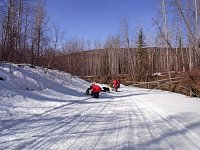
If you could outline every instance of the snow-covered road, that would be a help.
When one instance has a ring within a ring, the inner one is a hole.
[[[90,83],[65,73],[54,70],[49,70],[46,74],[43,68],[32,68],[27,65],[20,67],[11,63],[12,72],[9,72],[10,64],[3,64],[0,68],[0,77],[4,79],[0,81],[0,150],[38,150],[42,149],[51,150],[72,150],[83,149],[88,150],[95,149],[108,150],[112,149],[121,150],[161,150],[159,149],[168,150],[172,149],[179,150],[200,150],[200,98],[190,98],[186,96],[174,93],[163,91],[142,89],[129,86],[121,86],[120,92],[101,93],[99,100],[85,95],[85,91],[90,85]]]
[[[82,100],[64,103],[60,106],[36,115],[19,120],[9,120],[9,122],[0,128],[0,147],[4,149],[28,149],[26,150],[35,149],[87,149],[135,149],[139,150],[154,149],[159,149],[196,150],[200,149],[200,135],[190,130],[189,126],[195,128],[200,126],[200,122],[193,122],[192,124],[185,126],[173,116],[154,103],[147,97],[156,93],[148,93],[147,90],[141,89],[132,89],[123,87],[120,92],[102,93],[99,99],[90,98],[85,96]]]

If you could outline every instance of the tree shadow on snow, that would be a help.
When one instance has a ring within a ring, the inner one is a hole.
[[[18,149],[28,146],[30,149],[34,149],[39,145],[45,145],[45,148],[49,148],[61,139],[65,138],[65,143],[71,140],[80,141],[78,140],[82,138],[86,139],[90,139],[89,143],[95,142],[93,143],[101,142],[101,140],[105,140],[106,144],[102,145],[102,149],[118,149],[122,150],[137,149],[143,148],[144,149],[149,149],[151,145],[159,145],[161,142],[172,141],[172,137],[184,136],[192,129],[196,129],[200,128],[200,121],[189,120],[191,116],[196,115],[193,113],[182,113],[171,116],[164,118],[163,117],[156,119],[152,118],[151,120],[147,119],[142,120],[140,123],[136,123],[137,120],[134,119],[130,122],[131,115],[135,115],[137,114],[128,113],[128,109],[123,115],[120,110],[117,114],[114,107],[113,112],[93,111],[90,113],[83,114],[82,111],[76,110],[74,114],[68,114],[70,108],[66,108],[67,104],[53,109],[42,114],[23,119],[13,120],[5,120],[1,121],[1,125],[6,125],[5,127],[6,131],[2,132],[2,127],[0,133],[0,139],[9,136],[14,136],[22,132],[22,131],[28,135],[28,139],[25,135],[15,140],[7,138],[6,140],[0,140],[0,145],[9,147],[12,142],[17,145]],[[159,136],[155,136],[154,129],[156,125],[157,128],[162,128],[157,123],[164,120],[166,123],[167,132],[161,129],[159,129]],[[152,137],[147,140],[141,139],[139,143],[135,140],[135,136],[143,137],[143,130],[148,130],[148,134]],[[107,140],[113,135],[117,136],[110,138],[116,138],[121,136],[125,136],[127,140],[123,141]],[[174,119],[179,121],[181,124],[181,121],[187,120],[190,122],[183,124],[186,126],[181,128],[179,125],[175,124]],[[142,129],[135,135],[128,136],[129,132],[123,132],[126,131],[138,131],[138,128]],[[196,149],[200,149],[193,140],[186,137],[188,141],[196,146]],[[59,112],[55,110],[67,111],[62,115],[57,116],[55,115]],[[131,123],[132,123],[138,125],[133,127]],[[122,135],[118,133],[123,133],[128,135]],[[77,143],[79,144],[83,144],[83,148],[85,143]],[[85,130],[81,130],[81,128],[85,128]],[[91,149],[95,149],[95,147],[91,147]],[[138,118],[142,117],[139,114]],[[96,99],[95,103],[99,101]],[[85,99],[85,100],[87,104],[87,99]],[[12,129],[9,131],[10,127]]]
[[[109,98],[113,99],[118,98],[124,98],[133,96],[146,95],[149,93],[133,93],[129,94],[131,93],[116,95],[118,94],[110,93],[112,94],[108,93],[105,93],[107,94],[102,94],[101,93],[100,98],[102,97],[103,98]]]
[[[159,133],[160,135],[156,137],[152,136],[151,140],[145,141],[137,145],[137,147],[142,147],[146,149],[146,148],[148,149],[150,145],[159,144],[159,143],[168,141],[169,144],[171,143],[169,141],[173,142],[172,141],[174,140],[170,138],[178,138],[181,140],[182,138],[186,138],[192,145],[198,149],[200,149],[200,145],[194,142],[197,141],[195,140],[200,141],[200,139],[198,136],[199,135],[197,132],[196,134],[197,136],[193,136],[195,133],[191,130],[196,129],[198,132],[200,128],[200,121],[193,121],[191,120],[188,124],[186,120],[187,120],[192,117],[190,116],[196,115],[193,113],[181,113],[176,115],[175,115],[164,118],[169,122],[167,123],[169,130],[169,131],[161,133]],[[149,132],[151,135],[154,131],[149,125],[148,130],[149,128]],[[154,124],[160,120],[155,120],[155,123],[152,124]],[[176,121],[180,119],[183,121],[179,121],[178,122]],[[174,147],[179,146],[175,144]],[[170,145],[171,146],[172,149],[174,145]],[[148,124],[149,124],[147,120],[146,122]],[[188,137],[188,133],[189,135],[191,137]],[[183,139],[183,143],[184,143],[184,139]],[[181,137],[179,136],[183,136]],[[195,138],[197,137],[197,139]],[[158,127],[159,129],[159,126]]]

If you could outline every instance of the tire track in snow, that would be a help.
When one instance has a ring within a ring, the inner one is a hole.
[[[169,125],[169,126],[174,127],[177,129],[178,134],[180,133],[182,137],[183,141],[185,141],[187,145],[188,144],[192,149],[200,149],[200,138],[196,136],[196,134],[191,131],[187,129],[180,123],[166,112],[160,108],[161,107],[154,105],[156,104],[152,104],[148,102],[145,103],[148,103],[150,108],[155,108],[152,110],[154,110],[159,113],[160,117],[164,119]]]
[[[137,110],[138,115],[141,120],[140,119],[140,124],[144,125],[142,129],[140,128],[142,127],[138,126],[138,131],[139,129],[138,135],[143,135],[141,136],[140,137],[141,141],[139,145],[139,149],[148,149],[146,148],[153,149],[163,149],[159,142],[156,141],[156,137],[158,136],[157,128],[151,129],[151,125],[152,127],[155,123],[154,121],[156,117],[157,116],[152,116],[152,112],[147,112],[147,110],[143,107],[145,107],[143,103],[143,105],[139,104],[138,103],[136,98],[132,98],[133,101],[132,101],[135,106],[135,110]],[[172,149],[174,148],[169,145],[171,144],[167,144],[162,139],[162,143],[164,142],[165,144],[162,145],[165,145],[164,149]],[[149,116],[147,117],[146,118],[146,113]],[[140,130],[144,130],[142,131]],[[159,127],[158,128],[159,130]]]
[[[118,120],[118,124],[116,133],[117,135],[115,139],[115,141],[112,147],[112,149],[134,149],[134,145],[132,144],[132,140],[130,140],[130,134],[131,132],[130,127],[132,124],[130,113],[130,106],[128,102],[128,99],[120,98],[119,101],[118,105],[119,113],[118,111],[119,116]]]
[[[200,148],[200,147],[196,144],[200,142],[200,140],[194,137],[187,133],[187,135],[183,133],[184,127],[178,123],[178,122],[165,112],[157,106],[154,105],[147,101],[143,99],[135,98],[134,102],[138,109],[141,113],[146,121],[147,126],[152,135],[155,138],[148,142],[145,143],[148,144],[154,144],[155,142],[159,144],[161,148],[166,149],[184,149],[199,150]],[[195,142],[191,141],[193,140],[197,141]]]
[[[11,123],[5,127],[1,127],[0,130],[0,132],[4,132],[6,130],[14,128],[18,128],[16,127],[20,125],[24,122],[28,122],[30,120],[34,120],[40,118],[38,117],[42,117],[46,115],[49,115],[54,112],[57,112],[57,110],[64,109],[66,109],[66,107],[72,108],[70,107],[74,105],[76,106],[78,102],[74,101],[75,102],[70,102],[66,104],[56,107],[55,107],[52,109],[47,110],[40,114],[35,114],[31,116],[25,118],[19,119],[15,121],[11,121],[13,122]],[[85,98],[87,99],[80,100],[83,101],[90,100],[90,98]],[[23,99],[25,99],[24,97]]]
[[[99,111],[94,112],[97,114],[92,121],[92,126],[89,126],[81,136],[82,137],[76,140],[69,149],[99,149],[115,149],[126,148],[131,147],[129,141],[128,136],[129,136],[130,114],[127,117],[128,111],[126,110],[131,108],[130,107],[128,103],[124,104],[124,99],[119,99],[115,100],[111,100],[113,101],[108,103],[106,108],[98,112]],[[101,102],[105,104],[105,100]],[[124,148],[123,146],[124,143]]]
[[[129,130],[128,137],[129,147],[132,149],[143,149],[142,145],[141,142],[142,144],[141,138],[139,132],[140,132],[139,128],[140,130],[140,125],[143,121],[143,120],[140,116],[140,114],[139,116],[136,108],[135,108],[133,104],[132,99],[127,99],[128,105],[130,107],[129,118],[129,128],[128,126]]]
[[[90,132],[88,130],[93,126],[91,125],[95,125],[94,123],[98,116],[96,115],[92,115],[90,121],[86,124],[84,126],[81,130],[78,130],[79,133],[80,131],[80,135],[75,139],[74,138],[74,142],[66,149],[72,150],[70,149],[84,149],[82,148],[89,150],[87,149],[91,149],[93,143],[94,143],[95,139],[93,137],[92,139],[88,136],[95,136],[91,134],[88,135],[86,134]],[[100,115],[102,112],[103,111],[109,106],[109,102],[101,102],[101,103],[103,107],[99,108],[100,109],[95,109],[93,113],[92,111],[91,114],[89,116],[92,114],[96,114]],[[78,131],[76,130],[72,132],[76,132]],[[87,143],[91,141],[92,143],[88,144],[90,143]]]
[[[65,134],[69,134],[68,138],[70,139],[70,132],[74,131],[73,130],[77,131],[79,127],[80,128],[81,126],[79,125],[87,119],[87,116],[84,114],[89,114],[93,109],[97,109],[103,105],[101,104],[100,104],[95,107],[96,108],[91,107],[91,108],[88,107],[86,111],[83,111],[76,114],[79,116],[74,119],[69,121],[69,122],[65,123],[60,127],[55,128],[57,129],[52,129],[55,131],[51,132],[51,137],[46,138],[42,141],[36,143],[34,148],[42,148],[40,147],[46,148],[51,147],[60,140],[62,139]],[[52,140],[52,135],[55,135],[55,138],[53,139]],[[69,139],[68,141],[64,141],[68,143],[69,143]],[[80,115],[83,114],[85,115]],[[62,142],[61,144],[63,144]]]
[[[97,120],[98,126],[97,126],[90,130],[95,130],[96,132],[96,138],[94,142],[90,144],[92,146],[91,149],[108,149],[108,147],[113,145],[116,134],[115,129],[118,129],[118,125],[116,128],[115,123],[115,117],[116,119],[115,111],[113,115],[114,108],[116,108],[117,104],[116,100],[111,100],[113,101],[109,103],[109,108],[108,106],[106,111],[101,114],[103,115],[102,118],[99,120]]]
[[[89,104],[88,103],[87,107],[80,108],[81,103],[77,108],[81,109],[79,112],[76,108],[76,106],[74,110],[73,108],[75,107],[67,107],[69,106],[62,107],[61,111],[65,112],[65,114],[60,114],[63,115],[59,117],[63,118],[57,122],[58,123],[54,122],[43,121],[42,119],[49,119],[47,118],[46,118],[48,114],[45,113],[44,116],[38,118],[41,122],[42,123],[38,122],[37,123],[36,125],[31,125],[33,126],[31,130],[30,127],[28,127],[27,132],[31,133],[30,134],[30,135],[22,137],[17,146],[19,148],[26,148],[28,147],[37,148],[35,147],[40,148],[41,145],[45,145],[45,141],[47,142],[49,139],[50,144],[54,142],[55,141],[50,140],[51,138],[55,140],[59,135],[60,134],[56,134],[63,131],[60,131],[60,130],[66,127],[67,129],[67,125],[76,120],[80,118],[82,114],[83,114],[89,111],[94,108],[93,108],[89,106],[93,106],[94,107],[93,103]],[[99,104],[95,107],[96,108],[100,106],[102,104]],[[70,113],[67,108],[71,108],[71,109]],[[55,113],[58,111],[56,108]],[[41,128],[36,128],[39,127]],[[46,129],[44,128],[47,127]]]
[[[133,119],[132,114],[133,116],[132,108],[128,99],[121,98],[117,98],[114,100],[114,103],[110,109],[112,113],[109,114],[110,117],[113,118],[110,122],[110,120],[101,127],[103,131],[99,135],[99,139],[94,147],[89,149],[135,149],[135,147],[133,139],[134,129],[133,131],[134,123]],[[105,122],[106,122],[105,118],[107,117],[104,118]]]
[[[154,137],[150,130],[149,130],[146,118],[144,118],[144,117],[141,111],[140,112],[140,107],[134,103],[135,100],[132,96],[131,99],[130,99],[132,104],[131,105],[133,108],[134,113],[136,116],[135,115],[136,123],[134,125],[135,128],[134,131],[135,140],[134,138],[135,144],[136,149],[143,150],[149,148],[147,149],[151,149],[151,147],[149,144],[148,147],[145,147],[144,143],[150,139],[153,139]]]
[[[59,131],[58,133],[59,128],[56,132],[58,132],[57,137],[52,141],[50,142],[46,139],[44,140],[48,142],[46,142],[46,146],[44,142],[40,144],[39,148],[43,147],[44,148],[50,148],[50,147],[54,149],[59,149],[60,146],[62,146],[61,148],[62,150],[64,146],[65,148],[63,149],[67,149],[80,138],[84,131],[85,130],[90,126],[93,119],[90,115],[93,111],[101,110],[105,108],[106,106],[105,104],[101,103],[96,107],[92,107],[91,105],[91,109],[88,111],[83,113],[83,115],[82,115],[71,122],[65,125],[64,124],[65,128],[63,131],[64,126],[63,129],[62,127],[60,133]],[[50,140],[52,139],[50,138],[49,138]],[[38,145],[38,144],[39,143],[35,144]],[[55,134],[54,132],[53,134]],[[52,144],[49,144],[50,143]]]

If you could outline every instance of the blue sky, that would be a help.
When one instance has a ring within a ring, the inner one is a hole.
[[[51,19],[51,21],[55,22],[59,26],[61,30],[65,31],[69,35],[74,36],[91,40],[103,40],[109,35],[115,34],[119,31],[120,25],[120,20],[125,16],[128,21],[131,32],[134,32],[139,24],[140,24],[144,27],[144,31],[149,31],[149,28],[152,28],[152,18],[156,16],[158,4],[158,0],[44,0],[46,7],[48,13]]]

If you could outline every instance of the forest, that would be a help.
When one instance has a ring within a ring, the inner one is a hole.
[[[41,66],[50,69],[55,69],[67,72],[73,75],[79,76],[90,81],[94,80],[100,82],[109,84],[114,77],[121,79],[123,84],[133,84],[139,86],[151,88],[161,88],[193,96],[200,96],[200,73],[199,69],[200,65],[200,0],[159,0],[158,16],[152,18],[153,29],[155,34],[153,37],[147,37],[142,25],[138,25],[137,32],[133,37],[129,22],[124,16],[119,22],[119,26],[120,30],[116,33],[109,35],[105,41],[96,41],[74,38],[70,38],[67,34],[60,30],[59,26],[51,21],[44,3],[40,0],[0,0],[0,62],[24,63],[31,64],[32,67],[37,66]],[[149,82],[159,80],[152,84]],[[179,79],[174,81],[174,78]]]

